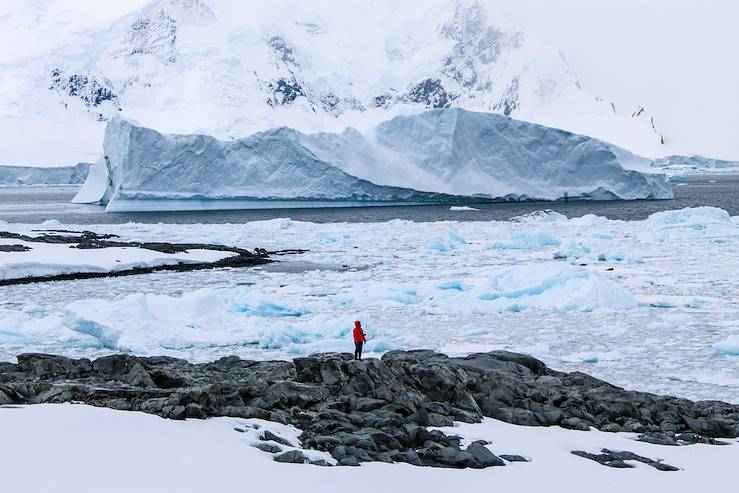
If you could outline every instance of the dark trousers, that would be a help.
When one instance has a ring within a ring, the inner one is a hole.
[[[362,354],[363,342],[355,342],[355,346],[354,357],[356,359],[361,359]]]

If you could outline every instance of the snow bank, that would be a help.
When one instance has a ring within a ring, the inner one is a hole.
[[[271,430],[295,443],[300,430],[277,423],[260,420],[222,417],[205,420],[167,420],[143,413],[67,404],[45,404],[0,409],[0,431],[4,446],[0,448],[0,462],[10,472],[3,481],[8,491],[78,493],[98,492],[104,484],[107,491],[163,492],[235,491],[247,484],[255,491],[299,491],[307,493],[440,491],[451,484],[461,491],[475,491],[485,484],[494,484],[503,491],[541,491],[544,483],[549,493],[668,491],[675,493],[695,493],[709,485],[718,491],[733,491],[737,479],[730,473],[739,459],[739,446],[694,445],[683,447],[668,447],[634,441],[633,434],[567,430],[559,427],[530,427],[513,425],[490,419],[478,424],[462,424],[441,431],[462,437],[463,446],[479,439],[491,442],[488,446],[495,454],[518,454],[531,461],[480,470],[461,470],[419,467],[406,464],[365,463],[359,467],[325,467],[276,463],[270,455],[250,446],[256,439],[253,427]],[[598,453],[601,448],[629,451],[682,468],[677,472],[662,472],[637,462],[634,469],[615,469],[572,455],[572,449]],[[75,473],[84,464],[84,481]],[[130,474],[121,474],[122,463]]]
[[[176,210],[276,207],[368,205],[459,201],[462,197],[483,199],[554,200],[566,197],[577,199],[672,199],[672,189],[667,177],[623,169],[622,156],[626,152],[596,139],[488,113],[477,113],[459,109],[438,109],[411,116],[399,116],[376,126],[367,137],[350,128],[340,134],[323,133],[306,135],[285,127],[255,134],[244,139],[226,142],[204,135],[165,135],[118,118],[109,121],[104,142],[107,175],[96,166],[86,187],[96,192],[83,193],[74,200],[107,202],[107,211]]]
[[[0,279],[4,280],[77,273],[104,272],[115,272],[140,267],[152,267],[162,265],[172,265],[180,263],[207,262],[214,262],[236,253],[196,249],[175,254],[169,254],[141,248],[123,247],[115,247],[96,249],[76,249],[74,244],[57,244],[21,241],[12,239],[0,238],[0,245],[21,245],[30,249],[26,251],[12,252],[0,252]]]

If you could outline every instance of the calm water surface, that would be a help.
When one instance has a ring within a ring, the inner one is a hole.
[[[76,193],[76,188],[0,188],[0,221],[19,223],[39,223],[53,218],[67,224],[136,223],[240,223],[284,217],[289,217],[295,220],[323,223],[330,222],[379,222],[397,219],[420,221],[442,221],[446,220],[473,221],[505,220],[542,209],[551,209],[571,217],[593,214],[621,220],[639,220],[659,211],[701,206],[713,206],[721,208],[733,215],[739,215],[739,175],[696,175],[687,177],[685,183],[674,184],[675,199],[656,201],[625,201],[537,202],[474,204],[475,211],[451,211],[449,205],[397,206],[377,207],[280,209],[180,212],[104,213],[103,207],[90,205],[76,205],[69,202]]]

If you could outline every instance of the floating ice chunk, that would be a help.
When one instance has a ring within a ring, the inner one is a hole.
[[[53,219],[43,221],[40,225],[42,229],[59,229],[63,227],[63,225],[59,220]]]
[[[479,209],[468,206],[451,206],[449,211],[478,211]]]
[[[573,262],[586,261],[597,261],[604,262],[608,261],[619,262],[639,263],[643,262],[643,258],[634,247],[627,254],[620,245],[607,236],[603,236],[579,241],[571,241],[562,246],[554,255],[554,259],[567,259]]]
[[[739,356],[739,334],[730,336],[722,342],[716,344],[714,352],[715,355],[728,355]]]
[[[349,303],[356,305],[382,305],[391,304],[410,305],[419,303],[421,299],[418,295],[416,286],[410,285],[400,285],[389,283],[377,283],[366,287],[363,294],[353,299],[348,300]]]
[[[564,245],[565,246],[554,254],[554,259],[577,259],[589,257],[591,253],[590,248],[586,245],[581,242],[575,242],[571,241]]]
[[[448,243],[441,240],[435,240],[429,243],[429,249],[437,251],[441,253],[446,253],[454,249],[454,246]]]
[[[536,250],[550,246],[557,246],[561,242],[548,233],[543,231],[539,231],[532,233],[527,232],[514,234],[507,240],[493,243],[490,247],[492,249],[504,249],[527,250]]]
[[[671,238],[700,239],[722,239],[726,240],[739,238],[739,225],[734,222],[728,212],[719,208],[702,206],[701,207],[659,212],[652,215],[642,223],[645,235],[653,235],[664,239]]]
[[[529,308],[566,311],[590,311],[601,308],[618,310],[636,308],[638,304],[634,296],[620,284],[592,273],[581,267],[555,262],[519,265],[502,270],[489,281],[492,291],[479,295],[480,300],[490,301],[496,309],[503,310],[519,311]]]
[[[263,317],[298,317],[303,315],[308,312],[269,302],[261,302],[263,303],[249,304],[242,304],[234,305],[234,310],[248,315]]]
[[[91,166],[88,172],[86,180],[71,202],[81,204],[88,204],[97,203],[104,200],[108,185],[108,169],[104,158],[100,158],[95,164]]]
[[[555,222],[567,220],[567,216],[565,215],[549,209],[545,209],[514,217],[509,220],[515,222],[538,223]]]
[[[622,359],[622,354],[618,351],[610,351],[606,352],[582,352],[572,353],[559,358],[563,361],[575,363],[584,363],[593,364],[605,361],[616,361]]]
[[[464,332],[464,336],[470,337],[471,336],[480,336],[485,335],[489,333],[489,330],[480,328],[481,329],[475,329]]]
[[[237,289],[233,292],[231,301],[229,307],[229,311],[250,316],[263,317],[299,317],[308,313],[309,310],[301,306],[288,306],[281,300],[279,301],[266,296],[252,289],[242,287]],[[221,303],[220,297],[219,299],[213,303]],[[212,295],[206,295],[207,298]]]
[[[442,253],[447,253],[457,249],[460,245],[464,245],[466,242],[460,235],[455,232],[450,230],[446,237],[433,240],[429,243],[429,248]]]
[[[453,290],[462,292],[467,290],[464,284],[460,281],[448,281],[437,285],[437,288],[443,290]]]
[[[77,332],[91,336],[99,341],[101,347],[108,349],[119,349],[118,343],[121,335],[120,331],[110,327],[107,327],[92,320],[87,320],[83,318],[77,318],[70,324],[72,329]]]

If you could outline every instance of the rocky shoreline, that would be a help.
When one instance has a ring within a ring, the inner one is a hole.
[[[293,250],[267,251],[258,247],[252,251],[241,248],[215,244],[154,242],[132,242],[117,240],[118,236],[111,234],[100,234],[88,231],[48,230],[36,236],[0,231],[0,238],[17,240],[30,243],[69,244],[71,248],[90,250],[118,247],[140,248],[167,254],[185,253],[190,250],[205,250],[233,252],[235,255],[211,262],[195,262],[159,265],[148,267],[137,267],[108,272],[80,272],[42,276],[36,276],[8,279],[0,279],[0,286],[24,284],[39,282],[73,280],[108,277],[116,277],[145,274],[160,271],[176,271],[181,272],[207,269],[252,267],[273,262],[272,256],[301,253],[305,250]],[[18,243],[9,245],[0,245],[0,251],[11,252],[23,252],[31,249]]]
[[[304,431],[299,437],[303,448],[329,452],[341,466],[373,461],[398,462],[429,466],[482,468],[506,463],[477,441],[463,449],[458,438],[432,428],[450,426],[456,421],[475,423],[487,416],[517,425],[540,426],[558,425],[570,429],[637,432],[641,441],[674,446],[696,443],[723,444],[719,438],[739,437],[739,406],[716,401],[697,401],[625,390],[579,372],[563,373],[551,369],[533,357],[501,350],[455,358],[427,350],[387,352],[381,359],[353,360],[349,354],[326,353],[284,361],[251,361],[229,356],[210,363],[196,364],[169,357],[138,357],[120,354],[89,360],[42,354],[19,354],[17,364],[0,362],[0,404],[24,404],[78,402],[115,409],[141,411],[172,419],[226,416],[263,419],[293,425]],[[589,457],[614,468],[627,456],[610,453]],[[275,461],[308,462],[297,449],[275,455]],[[283,450],[276,439],[262,435],[264,450],[273,454]],[[508,456],[511,461],[525,459]]]

